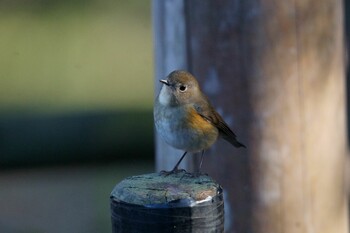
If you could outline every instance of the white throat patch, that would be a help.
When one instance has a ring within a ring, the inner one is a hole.
[[[163,105],[168,105],[170,103],[171,99],[171,95],[170,91],[166,85],[163,85],[163,86],[160,92],[159,97],[159,102]]]

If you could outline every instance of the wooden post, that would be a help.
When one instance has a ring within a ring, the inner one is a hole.
[[[154,0],[155,19],[169,24],[155,24],[157,63],[157,81],[171,71],[163,54],[178,54],[177,47],[167,45],[167,38],[179,38],[178,45],[186,51],[179,56],[186,64],[174,67],[187,69],[197,77],[204,91],[209,97],[216,108],[236,133],[241,141],[248,146],[248,150],[237,150],[227,143],[219,142],[206,152],[202,169],[221,183],[226,194],[225,203],[225,231],[230,232],[339,233],[348,233],[347,197],[345,190],[345,158],[347,150],[346,136],[343,26],[343,1],[339,0],[250,1],[228,0],[196,0],[186,1]],[[157,169],[166,169],[174,164],[172,156],[178,158],[181,153],[170,155],[162,152],[169,147],[157,138]],[[168,12],[172,10],[172,5],[180,2],[184,4],[175,17]],[[177,34],[180,27],[186,39]],[[188,166],[196,157],[187,156],[193,160],[187,162]],[[179,25],[175,23],[179,21],[186,22]]]
[[[163,1],[154,1],[153,8],[154,36],[155,50],[155,58],[156,62],[155,71],[156,75],[155,84],[155,92],[158,93],[160,89],[160,84],[159,79],[164,78],[171,70],[180,69],[188,70],[187,47],[187,43],[186,22],[184,14],[185,10],[185,0],[165,0]],[[156,145],[156,161],[158,170],[170,170],[180,157],[182,152],[166,145],[167,144],[160,139],[158,134],[155,134],[157,142]],[[182,163],[182,168],[187,169],[191,168],[192,162],[186,158]],[[165,154],[168,156],[163,156]]]
[[[224,232],[223,196],[221,186],[208,176],[203,175],[196,177],[183,172],[166,176],[155,173],[129,177],[118,184],[111,193],[112,233],[162,233],[166,232],[191,233],[197,233]]]

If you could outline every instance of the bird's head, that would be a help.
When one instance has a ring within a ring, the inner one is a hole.
[[[159,101],[164,105],[169,105],[173,106],[182,105],[195,102],[199,98],[201,97],[201,91],[198,83],[194,76],[188,72],[180,70],[175,70],[168,75],[165,79],[159,81],[164,84],[159,95]]]

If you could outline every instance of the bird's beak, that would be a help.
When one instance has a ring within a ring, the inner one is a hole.
[[[160,82],[168,86],[170,85],[168,81],[164,79],[161,79]]]

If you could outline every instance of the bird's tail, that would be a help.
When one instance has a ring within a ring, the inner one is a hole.
[[[238,141],[236,140],[233,141],[235,142],[230,142],[236,147],[241,147],[246,148],[246,146]]]
[[[238,148],[241,147],[246,148],[246,146],[237,140],[236,137],[222,137],[229,142],[234,146]]]

